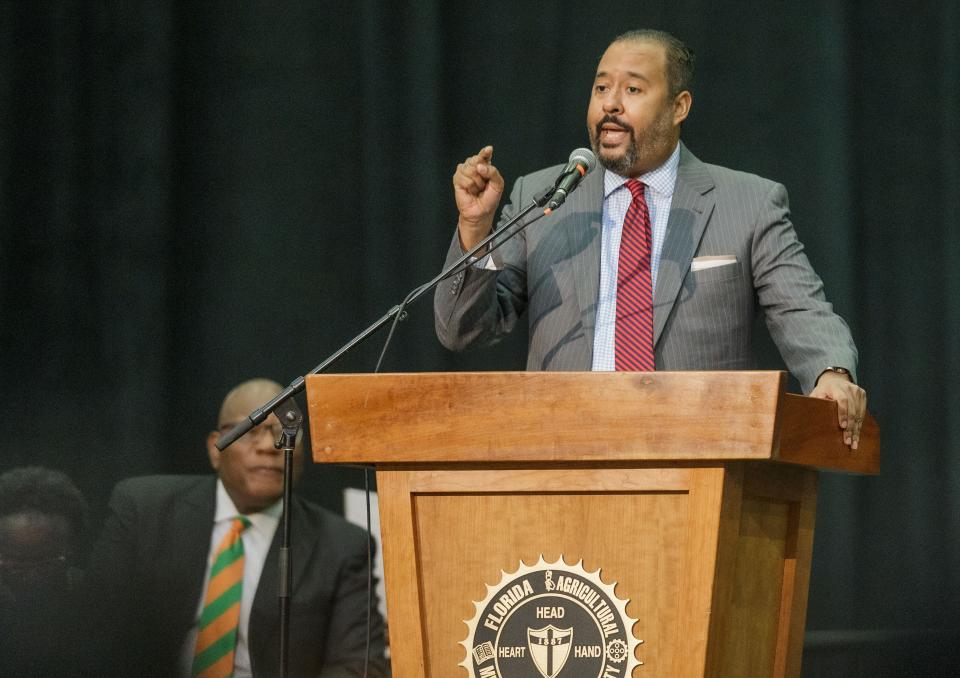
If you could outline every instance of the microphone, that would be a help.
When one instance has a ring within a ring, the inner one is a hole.
[[[577,188],[585,176],[591,172],[596,166],[596,156],[591,150],[584,148],[578,148],[571,152],[567,165],[557,180],[552,197],[544,211],[547,215],[563,204],[567,196]]]

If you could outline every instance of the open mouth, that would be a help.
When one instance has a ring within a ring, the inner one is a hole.
[[[600,139],[601,143],[612,145],[618,145],[624,141],[629,137],[629,133],[625,130],[621,128],[606,127],[606,126],[601,129]]]
[[[603,119],[598,126],[598,136],[599,140],[602,145],[611,146],[619,145],[630,139],[632,131],[630,127],[622,124],[614,120]]]

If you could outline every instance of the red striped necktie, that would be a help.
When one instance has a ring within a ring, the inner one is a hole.
[[[624,219],[620,244],[617,281],[615,340],[615,370],[620,371],[655,371],[653,344],[653,293],[651,267],[652,235],[648,208],[644,195],[644,184],[637,179],[629,179],[625,184],[634,197]]]

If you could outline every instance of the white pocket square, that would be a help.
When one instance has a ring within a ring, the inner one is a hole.
[[[693,258],[691,264],[691,271],[696,271],[734,264],[738,261],[734,255],[719,255],[717,256],[704,256]]]

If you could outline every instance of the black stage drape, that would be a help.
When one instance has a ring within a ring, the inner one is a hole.
[[[613,35],[634,27],[665,28],[686,40],[699,56],[693,108],[683,139],[701,159],[778,179],[790,189],[794,221],[838,311],[849,321],[861,351],[861,378],[883,430],[883,474],[877,478],[826,476],[822,480],[805,665],[806,676],[954,675],[960,622],[960,250],[960,10],[953,0],[891,4],[880,0],[777,2],[440,2],[60,2],[0,2],[0,387],[6,416],[0,470],[35,462],[67,471],[100,511],[114,481],[140,473],[198,471],[207,467],[202,442],[226,389],[249,376],[267,375],[285,383],[307,371],[439,269],[456,217],[449,183],[456,163],[488,142],[506,179],[565,159],[572,148],[586,145],[584,114],[596,61]],[[384,370],[522,369],[524,336],[489,351],[455,357],[436,343],[429,300],[416,304],[398,332]],[[339,487],[359,482],[357,470],[310,470],[305,493],[336,507]],[[338,371],[372,370],[382,335],[337,366]],[[779,364],[766,346],[767,367]]]

